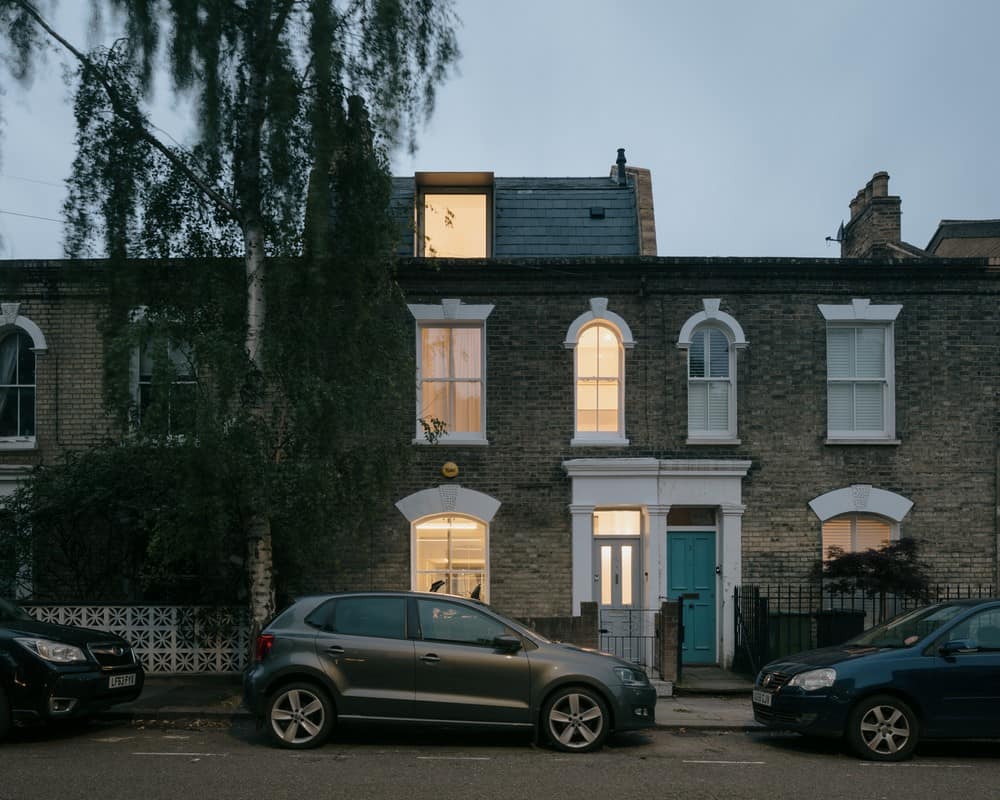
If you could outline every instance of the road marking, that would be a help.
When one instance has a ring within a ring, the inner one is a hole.
[[[681,763],[691,764],[714,765],[764,765],[767,763],[763,761],[735,761],[713,760],[685,760]]]
[[[417,760],[448,760],[471,761],[487,761],[492,759],[489,757],[478,757],[456,756],[417,756]]]
[[[206,757],[223,756],[226,754],[192,752],[135,752],[131,755],[142,756],[167,756],[190,757]]]
[[[866,767],[897,767],[920,768],[951,769],[969,769],[974,767],[974,765],[958,764],[930,763],[877,763],[862,761],[858,765]]]
[[[137,737],[127,736],[129,737],[96,737],[92,738],[92,742],[93,741],[104,743],[117,743],[130,740]]]

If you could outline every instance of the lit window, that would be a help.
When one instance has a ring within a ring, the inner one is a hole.
[[[444,441],[485,444],[485,321],[493,309],[491,305],[479,306],[462,304],[460,300],[446,299],[439,305],[409,305],[410,310],[417,322],[417,420],[415,443],[427,443],[426,431],[435,429],[438,423],[443,423],[443,431],[437,439]]]
[[[894,525],[881,517],[852,513],[826,520],[823,524],[822,533],[822,552],[824,561],[831,559],[831,549],[836,548],[845,553],[858,552],[884,547],[895,537]]]
[[[902,307],[898,305],[873,306],[866,300],[855,299],[850,306],[819,305],[820,310],[827,322],[827,440],[839,443],[882,441],[891,442],[895,440],[894,363],[893,323]]]
[[[641,513],[637,510],[595,510],[593,516],[593,528],[595,536],[626,536],[639,537],[641,532]]]
[[[426,518],[414,524],[414,570],[412,586],[414,590],[448,593],[488,601],[487,550],[487,526],[475,518],[449,514]]]
[[[585,329],[580,335],[576,350],[576,435],[602,434],[622,436],[621,401],[623,352],[621,343],[615,328],[603,323],[597,323]]]
[[[486,193],[472,192],[447,193],[428,192],[422,194],[422,233],[423,255],[427,257],[444,258],[485,258],[488,254],[488,198]]]
[[[563,344],[574,352],[574,436],[570,445],[593,445],[620,446],[630,444],[625,436],[624,391],[625,351],[635,345],[630,328],[622,317],[607,308],[608,298],[591,298],[589,311],[577,317],[570,326]]]
[[[23,331],[15,329],[8,331],[0,341],[0,438],[29,438],[35,436],[35,357],[32,339]]]

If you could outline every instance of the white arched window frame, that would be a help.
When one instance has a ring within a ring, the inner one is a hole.
[[[589,311],[577,317],[569,327],[563,346],[573,351],[574,361],[574,433],[571,446],[621,446],[630,444],[625,434],[624,400],[625,396],[625,351],[635,346],[631,330],[623,318],[607,308],[607,298],[591,298]],[[613,426],[599,422],[600,398],[602,387],[605,395],[613,388],[616,406]],[[598,360],[609,345],[607,341],[601,342],[610,334],[615,340],[613,351],[617,361],[617,369],[605,370]],[[587,364],[582,364],[584,351],[581,347],[591,337],[597,338],[594,343],[599,349],[597,358],[593,359],[599,366],[595,369]],[[588,413],[593,411],[595,421],[591,424]]]
[[[464,488],[457,484],[447,484],[417,492],[397,502],[396,507],[411,524],[411,590],[426,591],[438,581],[444,581],[436,591],[460,594],[489,602],[490,594],[489,563],[490,524],[500,506],[500,502],[486,494]]]
[[[0,303],[0,341],[12,335],[16,336],[17,348],[10,351],[18,362],[24,358],[23,349],[26,345],[30,353],[30,383],[25,383],[15,375],[20,369],[11,371],[4,368],[4,374],[10,373],[15,383],[6,383],[3,389],[4,403],[14,401],[18,404],[17,427],[7,435],[0,436],[0,450],[18,450],[33,449],[36,445],[37,415],[37,357],[48,352],[47,342],[39,326],[29,318],[20,314],[20,303]],[[30,416],[30,424],[23,421]],[[31,407],[21,408],[26,402]],[[6,381],[6,376],[0,379]]]
[[[821,521],[821,552],[824,560],[828,560],[830,547],[837,546],[848,552],[875,548],[900,538],[900,524],[912,508],[913,502],[898,494],[863,484],[857,484],[829,492],[810,501],[809,506]]]
[[[687,352],[688,430],[687,444],[739,444],[737,428],[737,351],[749,345],[742,328],[735,318],[719,309],[720,299],[702,299],[703,310],[691,316],[682,327],[676,346]]]

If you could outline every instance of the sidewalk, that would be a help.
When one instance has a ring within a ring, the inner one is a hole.
[[[167,720],[194,718],[222,721],[248,720],[252,718],[242,703],[241,679],[239,675],[184,675],[162,676],[147,676],[142,694],[134,702],[120,704],[100,715],[108,719]],[[761,728],[753,721],[749,692],[737,694],[714,695],[708,694],[686,694],[658,698],[656,710],[657,727],[669,729],[690,729],[720,731],[741,731]]]

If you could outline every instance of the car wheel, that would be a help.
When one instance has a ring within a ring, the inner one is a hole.
[[[9,732],[11,724],[11,713],[4,689],[0,686],[0,740],[4,739]]]
[[[546,703],[542,712],[542,725],[548,739],[554,748],[568,752],[588,752],[600,749],[609,733],[610,717],[605,701],[593,690],[583,687],[569,687],[557,691]]]
[[[880,695],[866,699],[855,707],[850,716],[848,732],[848,740],[855,753],[865,759],[880,761],[903,761],[911,756],[917,744],[919,735],[919,725],[916,715],[906,703],[895,697],[887,695]]]
[[[282,687],[272,694],[267,705],[267,718],[268,730],[272,741],[280,747],[298,749],[318,747],[327,739],[333,727],[335,714],[333,704],[325,692],[312,683],[293,683]]]

